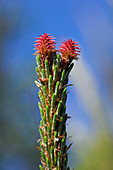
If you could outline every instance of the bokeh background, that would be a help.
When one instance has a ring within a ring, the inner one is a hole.
[[[33,44],[36,37],[44,32],[46,33],[50,33],[56,37],[57,47],[58,48],[62,41],[70,38],[79,41],[82,51],[79,61],[75,62],[74,68],[70,76],[70,82],[74,84],[68,96],[67,107],[67,111],[72,118],[67,123],[68,136],[73,136],[67,140],[68,144],[72,142],[74,143],[69,152],[69,164],[71,169],[80,170],[113,170],[113,0],[31,0],[0,0],[0,170],[39,170],[38,166],[40,162],[39,152],[36,148],[37,139],[39,139],[38,126],[40,118],[39,110],[37,106],[38,99],[37,98],[38,89],[34,84],[34,80],[37,79],[35,72],[35,58],[33,55]]]

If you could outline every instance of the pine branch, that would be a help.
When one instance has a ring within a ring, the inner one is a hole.
[[[35,83],[39,89],[38,95],[40,103],[39,101],[38,105],[40,110],[41,118],[42,120],[40,121],[39,132],[41,137],[40,144],[40,148],[38,145],[37,147],[41,152],[41,162],[43,166],[39,166],[40,170],[67,170],[71,169],[67,166],[68,156],[67,152],[70,147],[71,147],[72,143],[68,146],[66,144],[67,135],[66,128],[66,122],[68,118],[70,118],[66,112],[67,89],[68,83],[69,75],[74,65],[73,62],[72,64],[73,59],[78,60],[77,54],[79,56],[80,48],[77,42],[70,40],[63,42],[60,48],[59,52],[55,48],[55,40],[53,40],[53,37],[48,34],[44,33],[44,34],[37,38],[36,37],[35,45],[36,51],[34,55],[36,55],[36,64],[37,62],[36,72],[38,77],[38,81],[35,81]],[[59,53],[60,51],[61,55]]]

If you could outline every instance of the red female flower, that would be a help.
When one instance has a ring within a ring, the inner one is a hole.
[[[35,44],[35,50],[37,50],[35,54],[34,55],[38,53],[44,55],[48,55],[48,53],[57,51],[55,49],[55,43],[56,45],[55,40],[52,39],[54,39],[52,35],[51,37],[50,34],[44,33],[43,35],[39,35],[41,36],[35,39],[38,39],[36,40],[34,46]]]
[[[62,60],[65,62],[69,62],[73,60],[73,59],[78,60],[78,57],[76,56],[80,55],[80,50],[81,52],[78,42],[74,41],[71,40],[73,39],[69,39],[69,40],[63,42],[61,46],[60,47],[60,51],[62,54]]]

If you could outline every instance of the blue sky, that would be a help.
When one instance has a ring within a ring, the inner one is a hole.
[[[113,27],[111,13],[112,15],[112,7],[107,0],[98,0],[93,1],[87,0],[79,0],[81,1],[73,0],[70,1],[66,0],[59,0],[55,1],[47,0],[20,1],[16,0],[17,1],[11,0],[13,1],[0,1],[3,6],[4,16],[8,22],[9,26],[12,25],[12,29],[6,34],[6,38],[3,43],[5,48],[3,49],[5,57],[3,59],[2,66],[4,70],[8,74],[14,75],[16,82],[20,84],[22,79],[25,81],[25,77],[29,76],[27,68],[30,63],[35,67],[35,58],[36,57],[32,56],[33,52],[33,43],[36,37],[44,32],[50,33],[56,37],[57,47],[58,48],[62,41],[71,38],[75,40],[79,41],[82,52],[82,56],[83,60],[87,63],[93,74],[92,76],[95,76],[98,84],[99,95],[102,96],[102,102],[106,103],[106,109],[112,107],[111,96],[109,90],[111,86],[110,82],[112,74],[110,76],[110,70],[112,70],[113,60],[113,52],[112,48],[113,42]],[[6,64],[8,64],[9,69],[6,68]],[[19,69],[19,75],[16,77]],[[85,106],[84,108],[84,115],[85,113]],[[83,111],[78,110],[82,113]],[[12,20],[15,19],[15,22]]]
[[[82,51],[79,62],[83,61],[89,69],[89,74],[96,79],[95,83],[96,83],[99,98],[100,98],[103,106],[106,113],[106,117],[112,122],[113,118],[112,113],[113,106],[112,102],[113,98],[113,79],[112,81],[113,73],[113,18],[112,20],[113,12],[113,4],[112,0],[52,0],[7,0],[0,0],[0,7],[1,5],[0,12],[2,13],[1,17],[3,20],[7,28],[4,32],[5,32],[1,45],[2,53],[2,58],[1,67],[3,76],[5,75],[8,80],[8,86],[6,80],[4,80],[5,87],[8,92],[3,95],[7,97],[8,102],[7,106],[4,110],[5,113],[7,111],[6,115],[12,112],[12,108],[15,104],[21,106],[19,105],[22,101],[26,107],[27,112],[24,116],[24,121],[26,116],[28,116],[28,121],[29,123],[31,118],[30,115],[32,110],[32,122],[35,122],[35,118],[38,119],[37,110],[37,90],[33,83],[36,78],[35,69],[35,57],[31,54],[33,54],[33,44],[36,37],[44,32],[52,34],[56,37],[57,47],[58,49],[63,40],[71,39],[79,41]],[[76,88],[75,89],[75,93],[72,92],[69,94],[68,107],[69,112],[73,111],[75,106],[76,113],[73,117],[86,125],[91,127],[92,122],[85,104]],[[18,116],[15,115],[14,120],[18,122]],[[9,102],[11,97],[13,100],[12,104]],[[22,123],[21,116],[20,118],[20,125]],[[24,132],[20,130],[24,137]],[[0,28],[4,27],[0,24]]]

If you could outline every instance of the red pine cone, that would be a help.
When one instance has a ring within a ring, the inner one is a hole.
[[[35,49],[37,50],[35,54],[34,55],[38,53],[42,54],[43,55],[47,55],[49,51],[49,54],[51,52],[55,52],[56,51],[55,48],[55,44],[57,44],[53,41],[56,41],[52,39],[54,39],[53,36],[48,36],[51,34],[44,33],[43,35],[39,35],[41,36],[35,39],[38,39],[36,40],[34,46],[35,44]]]
[[[60,51],[62,54],[62,61],[63,59],[66,63],[67,62],[71,60],[72,62],[73,59],[78,60],[78,57],[76,56],[80,55],[81,50],[80,49],[78,42],[74,41],[71,40],[73,39],[69,39],[69,40],[63,42],[61,46],[60,47]]]

